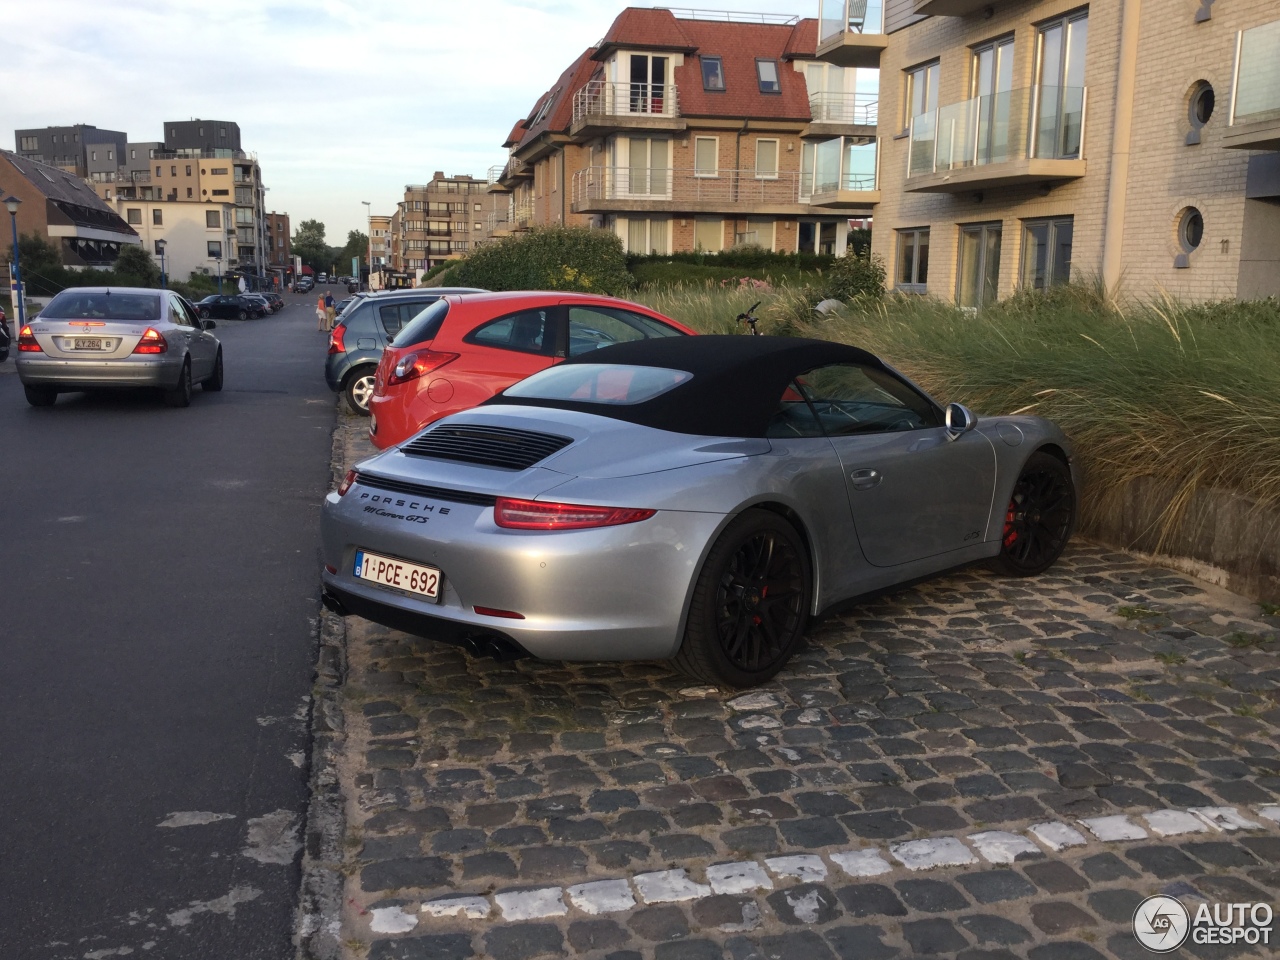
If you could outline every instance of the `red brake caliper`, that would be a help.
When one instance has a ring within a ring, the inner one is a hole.
[[[1011,500],[1007,510],[1003,533],[1003,544],[1005,548],[1010,548],[1017,541],[1017,532],[1015,527],[1016,507],[1015,501]]]

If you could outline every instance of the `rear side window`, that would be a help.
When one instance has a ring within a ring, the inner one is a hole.
[[[793,382],[784,389],[779,405],[766,429],[765,436],[769,438],[787,439],[824,437],[823,429],[812,409],[802,394],[798,385]]]
[[[378,315],[384,329],[388,335],[393,337],[414,318],[427,307],[435,302],[435,298],[410,301],[400,301],[378,305]]]
[[[504,391],[506,397],[570,401],[616,405],[633,405],[655,398],[692,379],[692,374],[681,370],[633,365],[583,363],[553,366],[521,381]]]
[[[143,322],[154,322],[161,319],[161,295],[122,293],[92,292],[80,290],[66,290],[57,295],[42,312],[42,319],[89,319]]]
[[[449,309],[448,300],[440,299],[421,310],[401,328],[392,341],[392,345],[396,347],[409,346],[433,340],[437,335]]]
[[[546,354],[555,340],[554,325],[551,308],[522,311],[493,320],[479,326],[464,338],[465,342],[486,346],[534,354]]]
[[[638,340],[681,335],[681,331],[641,314],[621,309],[599,306],[569,306],[569,357],[577,356],[612,344]]]

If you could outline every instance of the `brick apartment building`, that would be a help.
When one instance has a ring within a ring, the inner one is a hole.
[[[596,226],[616,233],[631,252],[717,251],[741,244],[757,244],[776,251],[844,252],[850,215],[865,216],[877,201],[876,94],[858,91],[857,68],[816,60],[817,20],[789,17],[630,8],[618,15],[599,45],[586,50],[511,130],[506,167],[493,173],[494,192],[507,193],[509,229],[556,223]]]
[[[291,234],[289,215],[274,212],[266,213],[266,258],[268,269],[281,270],[287,273],[292,271]]]
[[[427,184],[406,184],[403,199],[392,216],[385,221],[387,231],[386,254],[391,271],[398,274],[419,274],[449,260],[464,257],[476,244],[489,239],[495,225],[495,211],[507,209],[507,197],[490,192],[488,181],[468,175],[447,176],[438,170]]]
[[[1280,7],[1272,0],[1121,0],[1083,5],[1076,0],[886,0],[865,5],[857,0],[823,0],[817,55],[835,64],[857,57],[880,59],[880,201],[876,206],[872,249],[891,265],[890,285],[976,307],[1023,287],[1042,289],[1070,278],[1101,278],[1131,295],[1148,296],[1160,291],[1194,300],[1280,295]]]

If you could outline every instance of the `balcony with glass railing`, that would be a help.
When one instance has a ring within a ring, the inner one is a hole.
[[[810,154],[806,148],[801,177],[801,196],[812,205],[830,208],[870,210],[880,199],[878,184],[878,145],[876,141],[865,142],[849,137],[817,143]]]
[[[910,0],[913,14],[928,16],[946,16],[963,17],[1008,5],[1013,0]]]
[[[1241,31],[1237,36],[1235,80],[1228,128],[1224,136],[1224,146],[1239,149],[1280,151],[1280,20]]]
[[[911,119],[906,190],[916,192],[955,192],[1020,184],[1062,181],[1078,178],[1085,174],[1084,131],[1087,112],[1087,88],[1081,87],[1038,86],[995,93],[944,106]]]
[[[801,174],[797,172],[765,172],[754,170],[703,169],[662,167],[592,166],[575,172],[572,185],[572,210],[576,213],[646,212],[772,214],[799,214],[808,212],[808,198],[801,195]]]
[[[679,112],[677,87],[671,83],[640,83],[591,80],[573,94],[570,136],[594,136],[612,131],[630,129],[668,131],[684,130],[686,125]]]
[[[816,53],[818,59],[844,67],[877,68],[888,39],[883,32],[883,12],[884,0],[820,0],[818,42]]]

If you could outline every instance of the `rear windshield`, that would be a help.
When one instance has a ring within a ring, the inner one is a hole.
[[[80,290],[64,290],[55,297],[42,312],[41,319],[88,319],[145,322],[155,322],[160,319],[161,297],[157,294],[125,293],[105,291],[92,292]]]
[[[448,312],[449,307],[448,300],[440,299],[419,312],[403,326],[393,339],[392,346],[397,347],[411,346],[433,340],[436,336]]]
[[[551,367],[531,376],[504,391],[505,397],[622,405],[638,404],[663,394],[692,379],[692,374],[685,371],[647,366],[576,363]]]

